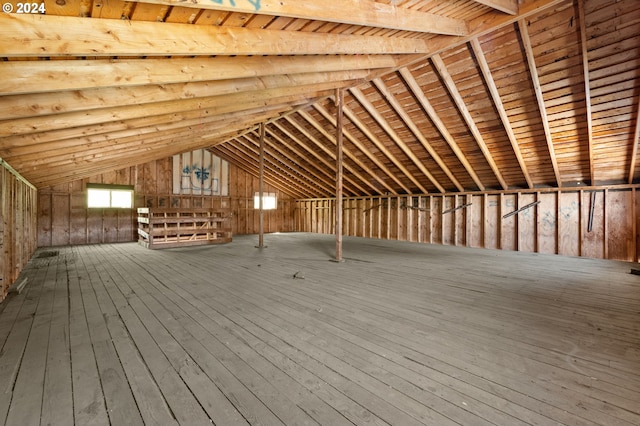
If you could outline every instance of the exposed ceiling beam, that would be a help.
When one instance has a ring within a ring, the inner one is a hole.
[[[272,129],[269,127],[277,127],[271,123],[271,126],[265,126],[265,130],[267,135],[281,145],[286,148],[286,150],[273,144],[274,149],[278,149],[286,155],[291,157],[297,163],[298,167],[302,167],[306,171],[312,174],[318,179],[324,182],[332,188],[329,192],[330,194],[333,190],[333,186],[335,183],[335,175],[326,168],[320,167],[318,163],[310,160],[308,156],[298,148],[300,144],[295,141],[287,141]],[[269,141],[269,139],[264,140]]]
[[[444,82],[459,111],[472,134],[477,144],[502,188],[507,189],[508,187],[489,150],[480,131],[473,118],[452,77],[448,71],[440,55],[433,55],[431,59],[436,70]]]
[[[427,98],[416,80],[407,68],[401,68],[399,72],[422,107],[450,147],[467,172],[473,180],[480,190],[485,190],[484,186],[464,154],[459,147],[443,122]]]
[[[478,39],[472,39],[470,43],[475,56],[477,60],[497,111],[501,119],[503,126],[511,144],[522,173],[526,181],[528,188],[533,188],[533,182],[529,173],[517,140],[501,97],[492,75],[492,73]]]
[[[140,2],[202,9],[221,10],[231,12],[298,18],[354,25],[449,35],[464,35],[468,33],[465,21],[444,16],[412,10],[369,0],[326,2],[319,2],[251,0],[244,0],[230,1],[228,5],[223,1],[199,0],[139,0]],[[508,0],[495,0],[495,3],[508,3]]]
[[[459,191],[463,191],[463,187],[455,177],[449,168],[438,154],[433,148],[424,135],[405,110],[397,99],[381,79],[378,78],[373,80],[373,82],[383,95],[385,99],[389,102],[396,112],[401,118],[407,127],[411,130],[414,135],[431,156],[441,169],[442,169],[449,179]]]
[[[434,186],[442,193],[446,192],[444,188],[417,157],[395,131],[388,122],[382,115],[358,88],[352,88],[351,91],[352,94],[364,108],[368,113],[391,138],[404,153],[420,171],[425,176],[429,179]],[[420,190],[426,193],[429,191],[412,175],[410,177]]]
[[[558,187],[562,187],[562,183],[554,147],[542,89],[541,87],[532,46],[525,20],[519,20],[518,25],[526,55],[531,78],[531,82],[534,88],[544,131],[551,163],[556,181]]]
[[[584,0],[578,0],[579,17],[581,44],[582,59],[585,90],[585,98],[587,125],[588,137],[587,141],[588,145],[589,177],[591,186],[596,186],[595,173],[593,141],[593,130],[592,113],[591,96],[590,83],[589,64],[586,29],[586,19],[584,7]]]
[[[257,178],[259,177],[258,167],[255,162],[251,163],[242,157],[238,156],[235,151],[224,145],[219,145],[208,149],[216,155]],[[287,186],[283,185],[281,180],[272,178],[267,171],[264,177],[265,182],[284,193],[296,198],[304,198],[308,197],[310,193],[305,193],[296,188],[295,190],[292,186]]]
[[[303,188],[312,193],[318,193],[318,190],[328,190],[323,185],[305,175],[298,173],[295,168],[291,168],[288,163],[283,163],[280,156],[274,152],[270,152],[265,155],[265,162],[271,173],[280,179],[298,187]],[[252,138],[251,134],[246,134],[233,140],[238,142],[232,146],[236,149],[240,147],[245,148],[245,156],[248,158],[259,158],[260,153],[259,146],[259,142]]]
[[[632,143],[633,145],[630,162],[630,167],[628,181],[629,184],[632,184],[634,179],[637,161],[637,157],[639,148],[638,146],[640,143],[640,98],[639,96],[636,112],[636,125]]]
[[[539,13],[547,9],[569,1],[567,0],[519,0],[519,7],[518,14],[514,15],[497,13],[489,16],[483,15],[475,19],[468,21],[469,35],[454,37],[436,36],[428,40],[430,55],[439,54],[446,50],[468,43],[473,38],[480,37],[517,22]],[[418,61],[411,58],[407,58],[408,62],[404,64],[405,66]]]
[[[297,120],[294,120],[292,116],[287,116],[285,119],[299,130],[309,140],[326,155],[332,160],[336,160],[336,152],[328,148],[306,128],[300,124]],[[344,175],[344,180],[349,182],[359,190],[357,191],[350,190],[353,195],[358,195],[362,194],[367,195],[371,195],[371,191],[354,180],[351,176],[358,178],[362,182],[368,183],[368,181],[359,174],[352,166],[345,164],[343,168],[350,173]],[[298,111],[298,115],[300,115],[304,121],[307,121],[303,111]],[[335,168],[334,164],[333,168]]]
[[[382,154],[388,158],[404,175],[407,178],[415,184],[415,179],[411,173],[404,166],[393,153],[390,152],[387,148],[357,116],[352,110],[345,105],[343,107],[343,111],[346,117],[362,132],[364,136],[368,138]],[[401,187],[409,194],[412,192],[405,184]]]
[[[71,90],[56,92],[33,93],[29,95],[29,102],[25,102],[25,96],[21,94],[2,97],[0,105],[0,117],[5,120],[14,120],[19,118],[47,116],[57,114],[117,107],[150,104],[158,102],[175,102],[188,99],[199,99],[246,92],[336,82],[349,82],[353,84],[366,76],[366,70],[342,71],[256,77],[233,80],[225,80],[142,86],[118,88],[114,87],[95,89]]]
[[[343,132],[344,136],[361,152],[374,163],[379,170],[388,178],[394,181],[400,188],[404,189],[407,193],[410,192],[394,174],[366,147],[350,132],[344,127]],[[337,126],[336,117],[330,113],[318,102],[313,105],[316,110],[328,121],[335,127]],[[397,195],[397,191],[385,182],[384,178],[376,176],[376,180],[382,184],[387,191],[391,194]]]
[[[326,192],[331,193],[334,189],[334,182],[332,179],[326,178],[315,172],[313,168],[306,167],[301,168],[300,158],[291,158],[287,153],[283,153],[282,149],[278,147],[274,140],[281,144],[280,139],[277,139],[270,136],[264,138],[266,144],[270,149],[271,155],[288,168],[292,170],[304,170],[305,174],[305,178],[309,179],[317,185],[322,187]],[[255,144],[259,145],[259,132],[253,131],[249,133],[241,136],[250,140]]]
[[[121,20],[26,14],[11,14],[1,13],[0,18],[0,51],[4,57],[61,57],[84,56],[94,57],[135,56],[266,55],[279,55],[285,52],[290,55],[369,54],[396,54],[429,53],[427,45],[424,39],[285,31],[202,25],[180,24]]]
[[[110,87],[121,89],[131,86],[138,86],[151,84],[159,85],[227,80],[287,74],[320,73],[325,72],[367,70],[394,67],[399,63],[399,57],[395,55],[337,55],[324,56],[218,57],[175,58],[155,59],[124,59],[108,60],[104,59],[73,61],[10,61],[0,62],[0,71],[4,77],[0,81],[0,95],[9,95],[44,92],[58,92],[68,90],[95,89]]]
[[[333,144],[337,144],[336,137],[325,130],[317,120],[304,110],[301,110],[297,113],[300,115],[329,141]],[[343,146],[342,152],[347,158],[353,162],[375,180],[384,185],[385,185],[384,181],[378,177],[376,173],[358,159],[350,150]],[[367,182],[373,191],[376,192],[376,188],[370,183],[370,179],[366,178],[355,169],[348,166],[348,164],[344,161],[344,168],[349,170],[363,182]]]
[[[0,121],[0,138],[15,135],[50,131],[58,129],[100,124],[118,120],[126,120],[160,115],[173,114],[186,111],[199,111],[202,117],[231,112],[236,112],[240,113],[244,110],[269,105],[283,103],[303,97],[310,100],[320,97],[324,93],[333,89],[347,86],[349,82],[330,82],[304,86],[276,88],[203,98],[188,99],[106,108],[97,110],[73,112],[40,117],[30,117],[18,119]]]
[[[511,15],[516,15],[519,9],[518,4],[518,0],[472,0],[476,2],[492,8]]]

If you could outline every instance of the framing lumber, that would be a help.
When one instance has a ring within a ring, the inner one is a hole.
[[[559,170],[557,159],[553,142],[543,94],[538,74],[530,38],[525,20],[519,20],[518,25],[527,59],[532,84],[535,92],[546,140],[552,166],[557,186],[562,187],[562,182]]]
[[[629,172],[628,183],[631,184],[633,183],[637,161],[638,150],[639,150],[638,146],[640,143],[640,98],[639,96],[638,105],[636,111],[636,122],[635,131],[632,143],[633,144],[630,162],[630,167]]]
[[[473,180],[480,190],[484,190],[485,187],[464,155],[445,125],[425,95],[420,86],[411,73],[407,68],[401,68],[399,71],[404,80],[408,85],[411,91],[443,137],[450,147],[469,175]]]
[[[121,90],[126,87],[153,84],[159,85],[248,78],[287,74],[319,73],[341,71],[364,71],[381,68],[390,68],[396,66],[400,60],[398,55],[336,55],[334,56],[307,56],[231,57],[221,56],[213,58],[207,57],[151,59],[89,59],[78,61],[6,61],[0,63],[0,69],[6,77],[0,80],[0,95],[8,95],[44,92],[58,92],[68,90],[95,89],[114,87]]]
[[[579,12],[579,18],[581,45],[581,52],[583,69],[585,92],[585,99],[588,139],[587,138],[588,148],[589,174],[590,185],[596,185],[595,176],[593,137],[592,109],[590,83],[589,64],[586,29],[586,19],[584,7],[584,0],[577,0]]]
[[[479,41],[476,37],[469,42],[479,65],[495,106],[513,149],[522,173],[527,183],[528,188],[533,188],[533,183],[520,149],[519,145],[497,87],[493,78],[493,76]]]
[[[335,94],[336,114],[336,191],[335,195],[336,199],[335,218],[335,236],[336,240],[335,253],[335,261],[339,262],[343,261],[343,198],[343,135],[342,131],[343,127],[343,114],[344,92],[342,89],[337,89]]]
[[[358,88],[351,88],[350,92],[381,127],[396,143],[407,156],[414,164],[432,183],[441,193],[446,192],[434,176],[428,171],[424,165],[409,148],[406,144],[394,130],[384,117],[380,114],[374,106]],[[421,191],[428,192],[425,188],[414,176],[410,175],[411,179]]]
[[[328,155],[330,159],[335,160],[335,153],[330,150],[323,144],[312,134],[303,126],[296,120],[290,116],[286,116],[285,119],[291,124],[299,131],[310,141],[316,146],[321,149],[321,151]],[[348,181],[355,187],[364,193],[371,194],[366,189],[349,177],[344,177],[344,180]],[[348,172],[353,172],[352,168],[348,166],[344,166],[350,171]],[[331,165],[331,169],[334,169],[335,165]],[[357,193],[357,191],[353,191],[351,192]]]
[[[301,116],[328,140],[333,144],[337,143],[336,137],[332,136],[320,123],[304,110],[301,110],[297,112]],[[384,181],[378,177],[374,171],[369,168],[366,164],[362,163],[359,159],[343,146],[342,149],[343,156],[346,155],[349,159],[355,163],[374,179],[384,185]],[[355,169],[351,169],[351,173],[358,177],[363,182],[369,182],[369,179],[367,179]],[[344,135],[344,129],[340,132]],[[370,184],[371,189],[376,190]]]
[[[458,190],[462,191],[463,187],[455,177],[449,168],[438,154],[433,148],[426,138],[397,99],[380,78],[377,78],[372,81],[380,91],[398,114],[406,125],[416,137],[429,154],[443,171]]]
[[[259,159],[259,231],[258,248],[264,248],[264,210],[263,206],[264,186],[264,165],[265,143],[265,123],[261,121],[259,128],[260,129],[259,134],[260,156]]]
[[[347,130],[343,128],[343,135],[361,152],[374,163],[379,170],[383,172],[386,176],[391,179],[408,193],[409,191],[395,175],[353,135]],[[323,107],[319,103],[315,103],[313,106],[319,113],[335,127],[337,124],[334,117]],[[384,179],[375,174],[373,177],[387,189],[389,193],[394,194],[396,193],[394,189],[385,182]],[[350,157],[358,158],[347,150],[344,151],[349,153]]]
[[[519,10],[518,4],[518,0],[472,0],[476,2],[492,8],[511,15],[517,15]]]
[[[427,44],[424,39],[300,32],[198,25],[136,21],[27,14],[10,14],[2,13],[0,17],[0,50],[5,57],[60,57],[83,56],[95,57],[130,56],[136,57],[145,56],[281,55],[283,51],[293,55],[364,54],[398,54],[429,53]],[[162,27],[162,35],[159,40],[158,26]]]
[[[194,0],[187,2],[179,0],[141,0],[142,3],[162,4],[172,6],[190,7],[199,9],[220,10],[230,12],[265,15],[313,20],[353,25],[448,35],[466,35],[468,31],[465,21],[429,13],[397,7],[369,0],[338,2],[325,2],[319,5],[315,5],[309,2],[255,1],[234,1],[227,5],[223,1]],[[499,0],[495,3],[504,3],[504,0]]]
[[[456,84],[447,69],[440,55],[436,54],[431,57],[432,62],[437,72],[443,80],[459,111],[463,117],[477,144],[498,181],[503,189],[507,189],[508,186],[505,181],[492,156],[487,147],[483,137],[468,109],[464,100],[459,92]]]

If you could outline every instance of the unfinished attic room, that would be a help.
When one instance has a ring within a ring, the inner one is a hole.
[[[359,0],[326,1],[214,0],[3,0],[0,30],[0,425],[398,425],[576,425],[631,426],[640,424],[640,0]]]

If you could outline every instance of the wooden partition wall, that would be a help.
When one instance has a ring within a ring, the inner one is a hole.
[[[229,168],[229,196],[203,195],[172,195],[173,178],[172,174],[173,158],[149,162],[136,166],[54,187],[40,189],[38,200],[38,214],[37,239],[39,247],[68,245],[137,241],[137,214],[135,209],[87,209],[86,204],[86,183],[93,183],[127,185],[133,185],[135,194],[135,207],[220,208],[231,207],[232,221],[232,230],[234,234],[252,234],[258,232],[257,214],[253,208],[253,193],[258,189],[257,178],[232,165]],[[279,194],[278,209],[265,214],[265,232],[294,231],[293,213],[294,200]],[[278,192],[275,188],[267,187],[265,191]]]
[[[344,235],[462,246],[601,258],[638,262],[638,220],[640,216],[640,202],[636,186],[589,188],[574,190],[546,190],[511,192],[351,198],[344,200],[343,223]],[[334,233],[334,199],[298,200],[296,207],[296,229],[303,232]]]
[[[36,228],[37,218],[36,214],[37,192],[36,188],[25,180],[0,158],[0,301],[4,299],[10,286],[14,283],[20,272],[36,250]]]

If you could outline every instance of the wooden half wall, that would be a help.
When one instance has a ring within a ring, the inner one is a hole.
[[[32,256],[36,248],[37,198],[37,189],[24,179],[0,158],[0,301],[4,299],[10,287],[15,281],[23,268]]]
[[[134,186],[135,198],[135,207],[181,207],[231,208],[233,230],[233,234],[252,234],[258,232],[258,216],[253,209],[253,193],[258,190],[258,179],[232,165],[229,166],[229,196],[205,195],[176,195],[172,193],[173,177],[172,172],[173,158],[150,162],[67,184],[41,189],[38,198],[38,222],[37,242],[39,247],[120,242],[128,242],[137,240],[137,214],[134,210],[112,209],[87,209],[86,204],[86,183],[129,185]],[[294,231],[293,215],[294,201],[265,184],[265,192],[278,192],[278,209],[265,214],[265,232]]]
[[[555,254],[637,262],[639,254],[638,221],[640,217],[640,197],[637,185],[587,188],[572,190],[542,190],[512,192],[447,194],[437,195],[351,198],[345,199],[343,211],[343,235],[398,240],[437,244]],[[295,219],[298,232],[334,233],[334,199],[297,200]],[[519,213],[506,216],[521,209]]]

